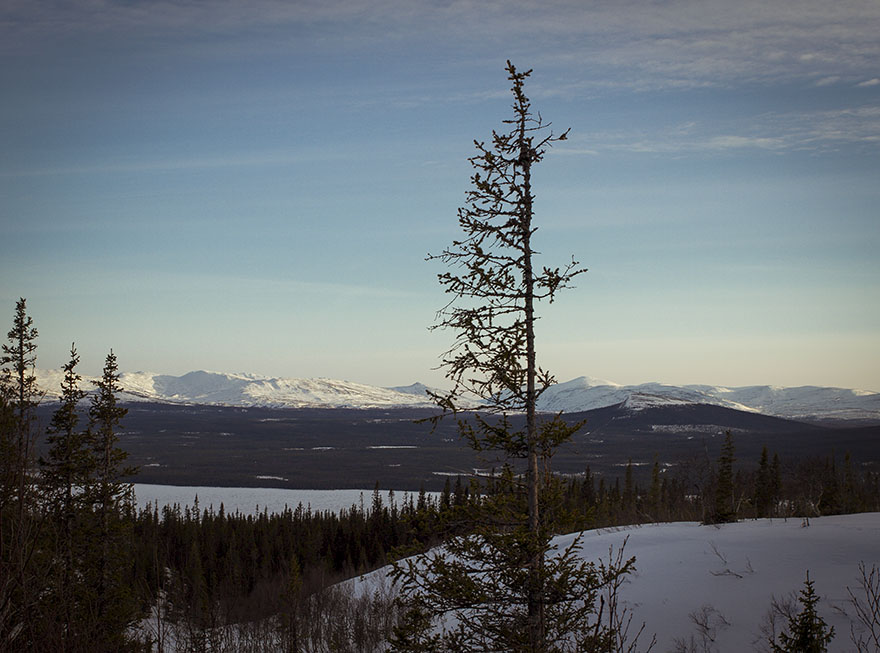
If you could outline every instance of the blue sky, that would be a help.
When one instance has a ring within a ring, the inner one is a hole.
[[[0,266],[0,300],[10,324],[16,298],[24,296],[40,332],[39,367],[60,367],[73,340],[83,356],[82,371],[96,373],[111,346],[124,369],[179,374],[199,368],[295,377],[323,376],[384,385],[443,381],[435,366],[451,335],[427,330],[446,298],[436,281],[439,265],[423,261],[457,236],[456,212],[468,190],[473,139],[485,139],[511,114],[505,59],[535,71],[526,88],[537,111],[572,138],[554,149],[536,172],[537,246],[548,265],[574,256],[591,270],[553,305],[543,307],[537,342],[543,364],[563,380],[586,375],[622,382],[826,385],[880,389],[880,3],[869,1],[618,2],[550,1],[203,2],[5,1],[0,9]]]

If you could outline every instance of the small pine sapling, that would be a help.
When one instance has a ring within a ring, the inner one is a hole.
[[[816,606],[820,599],[815,593],[813,581],[811,581],[807,571],[804,589],[801,590],[799,598],[802,608],[800,612],[790,617],[786,632],[779,633],[778,642],[774,638],[770,640],[771,650],[775,653],[824,653],[834,636],[834,628],[828,626],[816,611]]]

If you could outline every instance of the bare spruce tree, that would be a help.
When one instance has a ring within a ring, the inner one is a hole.
[[[610,577],[630,569],[632,560],[618,569],[601,571],[579,559],[577,541],[565,551],[554,551],[552,544],[554,515],[559,508],[558,486],[549,469],[553,452],[581,426],[567,424],[558,416],[541,418],[536,405],[542,393],[555,382],[551,374],[538,365],[535,341],[536,303],[553,298],[584,270],[573,260],[561,267],[539,266],[536,262],[532,170],[553,144],[566,139],[568,131],[556,136],[532,109],[523,87],[531,71],[520,72],[508,61],[507,70],[513,93],[513,118],[504,121],[505,131],[492,133],[491,142],[475,141],[476,155],[469,159],[474,171],[464,207],[459,209],[458,220],[464,236],[438,255],[428,257],[445,263],[449,270],[437,276],[451,300],[439,313],[435,328],[452,330],[456,337],[440,363],[454,387],[448,394],[433,396],[445,414],[458,414],[461,434],[473,448],[502,462],[484,499],[470,506],[469,535],[449,540],[441,550],[397,563],[395,575],[408,608],[392,642],[395,650],[517,651],[608,650],[614,637],[594,613],[597,588]],[[481,416],[462,416],[475,397],[481,400]]]

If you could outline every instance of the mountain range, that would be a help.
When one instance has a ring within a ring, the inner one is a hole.
[[[880,421],[880,393],[859,390],[817,386],[783,387],[767,385],[736,387],[701,385],[678,386],[658,383],[622,385],[609,381],[583,376],[550,387],[540,398],[539,409],[545,411],[581,412],[613,406],[635,411],[660,407],[695,405],[708,405],[796,420],[859,420]],[[241,373],[232,374],[200,370],[177,376],[138,372],[121,373],[121,401],[145,401],[161,403],[248,407],[295,408],[313,407],[332,408],[380,408],[425,407],[433,405],[423,384],[385,388],[347,381],[321,378],[277,378]],[[62,370],[36,370],[37,382],[48,400],[56,399],[63,376]],[[82,386],[87,389],[93,379],[85,377]]]

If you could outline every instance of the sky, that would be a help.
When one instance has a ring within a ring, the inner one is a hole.
[[[542,265],[559,266],[574,257],[590,270],[538,314],[538,361],[561,381],[584,375],[625,383],[826,385],[880,391],[880,3],[875,0],[618,1],[546,0],[207,1],[5,0],[0,7],[0,309],[10,326],[17,298],[24,297],[39,333],[38,368],[60,367],[75,341],[84,373],[97,374],[112,347],[122,370],[177,374],[198,369],[289,377],[329,377],[385,386],[420,382],[444,385],[438,363],[453,334],[429,329],[446,298],[437,280],[443,264],[424,260],[460,236],[456,215],[469,187],[474,140],[485,140],[512,115],[505,60],[533,72],[525,88],[534,108],[557,131],[572,130],[534,170],[536,244]]]

